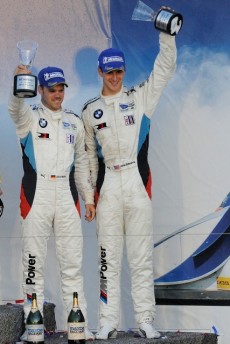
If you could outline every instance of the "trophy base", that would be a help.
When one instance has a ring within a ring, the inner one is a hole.
[[[156,14],[154,23],[155,27],[155,28],[172,36],[177,35],[180,30],[182,26],[183,22],[183,18],[181,14],[175,12],[169,9],[160,9],[158,13]]]
[[[23,98],[31,98],[36,96],[37,94],[37,77],[33,75],[27,74],[20,74],[14,76],[14,88],[13,93],[16,97]]]

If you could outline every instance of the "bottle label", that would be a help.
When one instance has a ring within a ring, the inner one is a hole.
[[[85,339],[85,332],[84,334],[85,323],[83,322],[79,322],[81,323],[68,323],[68,340],[78,340]]]
[[[35,325],[30,324],[28,325],[27,326],[28,335],[27,340],[29,342],[43,342],[44,340],[44,326],[43,324],[39,324]]]

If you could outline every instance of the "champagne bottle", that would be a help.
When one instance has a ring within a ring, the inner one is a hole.
[[[82,312],[79,306],[78,301],[78,293],[74,291],[73,296],[73,307],[69,314],[68,319],[68,342],[69,344],[80,343],[85,343],[85,331],[84,333],[85,325],[85,320]]]
[[[34,344],[44,344],[44,329],[43,318],[41,313],[38,308],[37,302],[37,298],[36,293],[32,293],[32,305],[31,310],[27,318],[26,324],[27,334],[27,343]]]

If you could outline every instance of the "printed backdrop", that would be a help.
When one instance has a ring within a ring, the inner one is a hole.
[[[144,0],[146,4],[156,11],[164,4],[183,14],[184,24],[177,38],[178,58],[177,70],[161,99],[152,120],[149,159],[153,174],[153,208],[154,216],[153,227],[155,238],[154,262],[156,288],[162,286],[218,290],[217,278],[229,280],[230,274],[228,233],[229,221],[229,205],[227,201],[218,208],[230,190],[229,181],[230,164],[226,154],[229,138],[230,117],[228,112],[230,78],[229,43],[229,0],[222,0],[218,8],[214,0],[205,1],[169,0],[165,2],[158,0]],[[14,69],[19,61],[16,45],[20,39],[34,39],[39,45],[32,70],[35,75],[46,65],[55,65],[64,69],[68,85],[64,106],[80,114],[84,102],[98,94],[101,84],[97,72],[97,55],[103,49],[112,46],[122,49],[126,55],[127,65],[125,84],[131,86],[147,78],[157,53],[159,32],[155,29],[152,22],[134,21],[130,19],[138,0],[68,0],[64,1],[58,0],[2,0],[0,18],[1,42],[0,67],[1,73],[0,96],[0,169],[2,196],[4,210],[0,220],[0,301],[22,299],[21,278],[21,237],[19,207],[19,194],[22,172],[20,151],[14,127],[7,112],[8,95],[11,91]],[[97,263],[95,223],[88,225],[83,219],[84,239],[84,268],[85,288],[89,306],[89,326],[94,330],[97,326],[98,287],[97,280]],[[50,238],[46,265],[45,288],[46,299],[56,303],[56,316],[59,329],[65,329],[66,318],[61,299],[60,279],[53,238]],[[125,257],[122,278],[121,328],[136,327],[129,290],[130,286],[127,263]],[[211,328],[213,324],[207,321],[204,328]],[[38,97],[27,101],[33,103],[40,101]],[[161,325],[161,310],[159,306],[159,328]],[[224,323],[218,325],[224,333]],[[170,324],[171,328],[176,328],[174,324]]]

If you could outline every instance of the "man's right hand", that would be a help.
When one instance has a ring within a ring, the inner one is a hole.
[[[14,75],[27,74],[32,74],[31,70],[27,69],[26,66],[25,66],[21,64],[17,66],[15,70]]]

